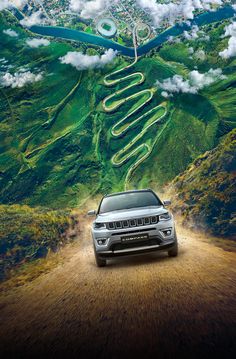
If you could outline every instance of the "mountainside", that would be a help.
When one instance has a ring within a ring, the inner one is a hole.
[[[151,155],[145,162],[136,172],[133,180],[135,185],[145,187],[149,186],[162,185],[171,180],[179,173],[183,171],[195,158],[206,151],[215,147],[219,142],[221,137],[227,133],[235,127],[236,123],[235,106],[236,108],[236,62],[235,57],[227,59],[222,59],[218,53],[227,47],[228,38],[223,37],[225,27],[231,21],[224,21],[209,25],[205,25],[202,29],[204,34],[195,39],[190,40],[180,37],[181,41],[177,42],[172,41],[162,46],[156,54],[152,54],[153,61],[158,56],[178,74],[185,76],[196,69],[203,74],[212,69],[220,68],[226,77],[224,80],[218,81],[200,90],[197,94],[185,93],[176,93],[171,97],[168,98],[170,111],[165,131],[158,140]],[[204,39],[205,36],[209,36],[209,40]]]
[[[0,233],[0,281],[10,275],[13,268],[18,267],[27,262],[38,259],[42,257],[46,257],[50,251],[55,252],[63,245],[73,239],[78,232],[78,223],[76,215],[69,210],[59,210],[55,211],[40,207],[32,208],[28,206],[12,205],[0,205],[0,220],[1,224]]]
[[[97,47],[80,43],[51,39],[48,47],[29,48],[26,44],[27,39],[38,38],[29,31],[22,28],[13,16],[3,11],[0,15],[0,45],[1,71],[20,72],[24,68],[41,76],[41,80],[20,88],[0,87],[1,106],[0,113],[1,118],[0,179],[0,198],[2,203],[21,203],[33,205],[44,205],[52,207],[76,206],[92,195],[135,187],[161,187],[183,171],[197,156],[215,147],[221,138],[235,127],[236,85],[236,61],[233,57],[227,60],[220,58],[218,53],[227,47],[228,38],[222,37],[225,26],[229,24],[230,20],[204,26],[203,32],[211,39],[207,41],[200,37],[194,41],[182,37],[177,41],[168,42],[161,47],[140,58],[133,66],[125,69],[117,75],[111,75],[110,80],[123,79],[112,86],[105,86],[104,78],[116,70],[132,63],[132,59],[117,56],[114,62],[102,68],[80,71],[69,65],[62,64],[59,59],[68,52],[77,50],[87,54],[102,54],[104,50]],[[221,79],[200,90],[197,94],[185,93],[178,93],[163,98],[162,91],[156,83],[172,77],[177,74],[185,78],[197,67],[201,74],[220,67],[223,75]],[[110,112],[103,108],[103,99],[113,94],[113,99],[107,100],[107,106],[114,106],[123,101],[121,106]],[[1,33],[10,27],[18,33],[17,39]]]
[[[234,129],[222,139],[221,143],[214,149],[198,157],[188,169],[177,177],[169,186],[172,193],[174,210],[179,212],[184,216],[185,224],[190,224],[194,223],[196,227],[206,229],[216,235],[221,235],[231,237],[235,239],[236,231],[236,195],[235,191],[236,185],[236,129]]]

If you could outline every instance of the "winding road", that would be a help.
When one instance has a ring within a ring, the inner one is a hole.
[[[121,106],[131,100],[138,98],[140,99],[134,109],[127,114],[112,126],[111,133],[113,137],[120,137],[123,135],[135,125],[143,120],[150,118],[146,123],[141,131],[124,147],[115,154],[112,157],[111,161],[114,166],[120,166],[124,164],[134,156],[138,157],[136,161],[129,167],[124,181],[126,190],[128,188],[129,180],[134,170],[151,154],[156,142],[163,130],[161,130],[151,144],[143,143],[135,147],[135,145],[154,124],[161,121],[165,116],[167,112],[167,102],[165,101],[149,110],[137,118],[132,121],[132,116],[139,112],[143,108],[151,101],[157,89],[155,88],[141,90],[131,95],[116,100],[117,96],[121,95],[129,89],[141,85],[145,80],[145,76],[142,72],[137,72],[113,79],[121,73],[125,72],[136,64],[138,60],[136,34],[136,29],[134,29],[133,38],[135,57],[134,61],[130,64],[105,76],[104,81],[105,86],[111,87],[121,83],[130,80],[132,83],[120,89],[103,99],[102,104],[104,111],[108,113],[114,112]]]
[[[68,245],[58,254],[59,258],[58,264],[53,269],[21,287],[9,289],[1,294],[0,303],[1,314],[0,327],[0,349],[2,358],[26,358],[30,357],[71,358],[151,358],[166,359],[179,357],[188,359],[198,358],[233,358],[236,350],[236,258],[235,253],[225,251],[211,244],[212,239],[200,234],[194,233],[177,223],[177,232],[179,240],[179,257],[169,258],[166,253],[160,253],[110,260],[106,268],[97,268],[95,264],[92,242],[90,238],[90,220],[84,217],[80,219],[81,232],[73,245]]]
[[[63,27],[55,26],[47,26],[35,25],[29,28],[31,32],[45,36],[83,42],[86,43],[114,49],[126,56],[134,57],[134,61],[129,65],[107,75],[104,79],[105,86],[114,86],[125,81],[131,80],[130,84],[106,97],[103,101],[102,105],[105,112],[111,113],[119,109],[124,104],[137,98],[137,106],[112,126],[111,133],[113,137],[120,137],[129,130],[137,123],[147,119],[152,114],[151,124],[149,120],[140,133],[124,147],[113,156],[111,160],[114,166],[122,166],[134,156],[139,158],[129,167],[124,181],[126,190],[128,187],[130,178],[135,169],[150,155],[157,141],[166,125],[160,130],[151,145],[147,143],[140,144],[134,148],[135,145],[155,123],[160,122],[165,116],[167,112],[167,102],[162,103],[131,122],[127,121],[147,104],[151,101],[156,89],[146,89],[126,97],[118,99],[120,95],[133,87],[141,84],[145,81],[145,77],[143,73],[137,72],[115,79],[113,78],[136,64],[138,56],[148,53],[152,49],[157,47],[168,41],[170,36],[175,37],[190,29],[193,24],[200,26],[232,18],[235,14],[235,10],[232,6],[226,5],[213,11],[207,11],[196,16],[192,20],[178,24],[178,23],[164,31],[154,38],[143,45],[137,48],[136,35],[136,28],[133,32],[134,48],[129,48],[102,37]],[[22,20],[25,15],[15,8],[13,14],[18,20]],[[54,122],[58,112],[56,111],[56,116],[52,116],[50,121],[47,125]],[[152,115],[156,113],[156,116]]]

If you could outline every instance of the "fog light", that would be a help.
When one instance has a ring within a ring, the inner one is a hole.
[[[162,232],[164,236],[170,236],[172,232],[171,229],[172,228],[168,228],[164,230],[161,230],[161,232]]]
[[[107,238],[99,238],[101,239],[97,239],[97,243],[100,245],[105,245],[107,240]]]

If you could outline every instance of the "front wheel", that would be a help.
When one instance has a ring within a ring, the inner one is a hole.
[[[171,257],[176,257],[178,254],[178,243],[176,240],[174,247],[170,250],[168,252],[168,256]]]
[[[97,267],[105,267],[106,265],[106,260],[99,257],[97,253],[95,247],[94,250],[95,259]]]

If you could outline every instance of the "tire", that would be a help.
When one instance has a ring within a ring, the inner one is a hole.
[[[168,251],[168,256],[170,257],[174,257],[178,256],[178,244],[177,239],[174,246],[171,250]]]
[[[97,267],[105,267],[106,265],[106,259],[103,259],[99,257],[94,247],[94,251],[95,259]]]

